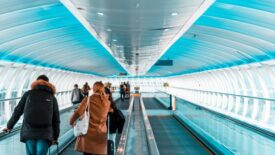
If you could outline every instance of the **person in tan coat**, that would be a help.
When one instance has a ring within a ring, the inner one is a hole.
[[[93,91],[94,93],[90,96],[90,110],[89,108],[90,115],[89,126],[87,134],[77,137],[75,148],[78,151],[83,152],[84,155],[99,154],[107,154],[107,128],[106,123],[107,119],[107,115],[109,111],[112,111],[110,107],[110,103],[107,96],[105,94],[104,86],[102,82],[96,82],[93,86]],[[87,98],[86,96],[80,104],[79,108],[75,111],[71,117],[70,121],[70,125],[72,125],[73,126],[75,122],[78,118],[84,114],[87,103]]]

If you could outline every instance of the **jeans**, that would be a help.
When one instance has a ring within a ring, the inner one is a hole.
[[[38,140],[27,140],[26,143],[26,151],[27,155],[47,155],[48,151],[48,149],[50,146],[49,142],[46,140],[40,139],[36,139]]]

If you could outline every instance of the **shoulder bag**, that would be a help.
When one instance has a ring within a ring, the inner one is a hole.
[[[90,98],[88,95],[87,103],[84,114],[78,118],[75,125],[73,129],[74,129],[74,134],[76,137],[87,134],[88,129],[89,125],[90,113]]]

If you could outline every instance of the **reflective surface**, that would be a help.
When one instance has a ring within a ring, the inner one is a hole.
[[[170,88],[163,91],[169,91],[173,94],[189,101],[237,119],[272,132],[275,133],[275,88],[274,90],[275,82],[275,72],[274,60],[270,60],[262,63],[254,63],[250,65],[241,65],[237,67],[206,72],[169,78]]]
[[[219,142],[224,145],[228,148],[233,152],[237,154],[243,154],[260,155],[258,154],[267,155],[272,155],[275,150],[275,140],[271,138],[268,138],[260,134],[229,120],[212,113],[206,110],[204,110],[193,105],[178,98],[177,103],[178,110],[176,112],[179,116],[182,115],[186,117],[195,124],[199,126],[203,130],[213,137]],[[168,102],[168,99],[165,100]]]
[[[208,7],[212,4],[213,0],[173,0],[167,1],[151,0],[129,1],[119,0],[113,1],[103,0],[99,1],[93,0],[61,0],[64,4],[81,22],[89,31],[93,35],[94,35],[127,71],[132,75],[144,75],[165,51],[185,32]]]

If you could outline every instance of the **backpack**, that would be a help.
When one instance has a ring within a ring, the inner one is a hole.
[[[81,89],[78,89],[79,93],[79,102],[81,102],[83,100],[84,96],[82,93]]]
[[[88,93],[88,85],[85,84],[83,87],[83,93]]]
[[[24,121],[32,127],[37,128],[43,128],[48,127],[52,125],[53,113],[53,96],[51,93],[41,90],[31,90],[26,100],[25,106],[24,109]]]

